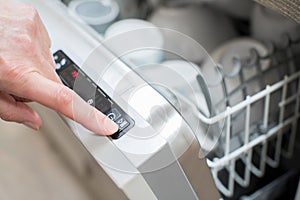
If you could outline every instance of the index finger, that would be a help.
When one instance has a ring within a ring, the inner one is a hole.
[[[95,133],[105,135],[110,135],[118,131],[118,126],[105,115],[87,103],[72,90],[61,84],[53,81],[49,80],[37,73],[33,73],[32,76],[28,77],[29,79],[27,83],[26,92],[23,92],[27,95],[25,97],[37,102],[57,111],[66,116],[81,124],[86,128],[90,130]],[[38,83],[38,87],[31,87],[37,85]]]

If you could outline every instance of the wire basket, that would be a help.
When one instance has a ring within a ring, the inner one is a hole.
[[[246,92],[243,101],[233,105],[226,104],[226,110],[211,117],[199,116],[200,120],[209,125],[220,123],[225,124],[222,130],[221,143],[220,147],[222,153],[214,153],[207,156],[207,162],[210,168],[217,187],[222,194],[230,198],[234,193],[234,187],[237,182],[242,188],[250,185],[251,174],[261,178],[265,173],[266,165],[276,168],[279,165],[281,156],[292,157],[298,127],[300,107],[300,73],[295,66],[296,52],[300,45],[300,41],[292,41],[287,35],[284,39],[284,46],[280,48],[270,45],[270,50],[268,55],[259,55],[255,49],[250,50],[250,59],[238,62],[244,67],[259,67],[259,64],[267,59],[271,59],[272,69],[276,69],[280,76],[278,81],[272,84],[266,84],[263,89],[250,97]],[[243,163],[243,172],[237,172],[236,167],[238,161]],[[253,77],[252,80],[248,80],[242,85],[236,91],[245,89],[250,81],[255,80]],[[225,170],[228,175],[224,178],[220,178],[219,173]],[[261,117],[257,117],[251,112],[257,112],[258,107],[261,112]],[[233,127],[238,123],[241,128],[237,130]],[[232,93],[228,93],[226,102]],[[242,121],[236,122],[241,117]],[[258,80],[260,74],[255,78]]]

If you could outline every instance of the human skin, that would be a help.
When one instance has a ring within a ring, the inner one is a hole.
[[[118,126],[103,114],[93,107],[89,105],[70,89],[64,86],[61,82],[55,71],[55,65],[50,51],[51,43],[48,33],[37,12],[32,6],[12,0],[0,0],[0,83],[0,118],[6,121],[11,121],[21,123],[33,129],[37,130],[42,126],[42,122],[37,112],[26,104],[28,102],[37,102],[56,111],[78,122],[88,129],[95,133],[105,135],[109,135],[117,131]]]

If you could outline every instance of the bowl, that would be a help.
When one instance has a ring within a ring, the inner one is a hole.
[[[118,18],[119,14],[119,7],[117,3],[113,0],[74,0],[69,3],[68,7],[71,14],[71,15],[77,19],[86,23],[95,29],[97,32],[102,33],[106,30],[107,27],[111,24]]]
[[[114,23],[107,29],[104,35],[105,42],[102,42],[118,56],[121,59],[129,64],[133,67],[141,66],[147,64],[155,63],[159,63],[163,60],[164,56],[162,48],[163,48],[163,37],[160,31],[156,26],[149,22],[144,20],[136,19],[125,19]]]
[[[206,56],[207,52],[211,52],[215,48],[226,40],[236,37],[237,33],[230,19],[224,15],[214,10],[207,6],[196,6],[173,7],[161,7],[154,11],[154,13],[149,18],[150,21],[157,26],[164,29],[163,34],[165,43],[164,44],[164,49],[167,49],[170,53],[166,55],[166,59],[178,59],[181,57],[195,63],[201,63]]]

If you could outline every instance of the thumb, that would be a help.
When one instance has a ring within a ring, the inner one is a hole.
[[[30,107],[24,103],[22,102],[18,102],[10,95],[0,92],[0,118],[4,120],[5,121],[11,121],[21,123],[35,130],[39,129],[41,125],[41,120],[37,113]]]

